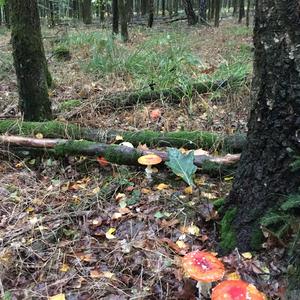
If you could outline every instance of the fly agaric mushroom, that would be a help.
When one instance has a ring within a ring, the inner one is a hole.
[[[193,279],[198,281],[197,286],[199,293],[199,299],[201,299],[201,294],[206,298],[211,287],[211,283],[218,280],[222,279],[225,273],[225,269],[223,263],[211,253],[203,251],[197,251],[199,250],[188,253],[184,256],[182,260],[183,269],[187,275]]]
[[[138,163],[142,165],[146,165],[147,166],[145,170],[146,176],[147,179],[151,180],[151,174],[153,173],[152,166],[153,165],[159,164],[162,160],[163,159],[159,156],[155,154],[149,154],[139,157],[138,162]]]
[[[248,283],[241,280],[228,280],[222,282],[216,286],[213,290],[212,295],[212,300],[225,300],[223,299],[230,300],[266,300],[266,298],[264,294],[258,291],[254,285]]]

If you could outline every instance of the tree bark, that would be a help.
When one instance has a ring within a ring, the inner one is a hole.
[[[149,10],[148,23],[148,27],[151,28],[152,28],[153,24],[154,16],[154,0],[149,0]]]
[[[119,2],[120,24],[121,22],[121,37],[123,41],[123,42],[127,42],[129,38],[128,31],[128,27],[127,20],[128,22],[127,7],[127,0],[118,0]]]
[[[197,17],[194,11],[191,0],[183,0],[183,3],[184,7],[187,17],[188,21],[188,25],[195,25],[197,22]]]
[[[221,4],[221,0],[215,0],[215,16],[214,25],[215,27],[219,27],[220,19],[220,14]]]
[[[119,32],[119,15],[118,0],[112,0],[112,30],[113,34],[118,34]]]
[[[7,28],[10,28],[11,25],[10,20],[10,7],[8,3],[6,3],[3,7],[4,16],[5,24]]]
[[[247,144],[242,154],[239,166],[232,189],[225,205],[226,213],[223,220],[228,223],[226,229],[231,228],[230,233],[222,237],[222,247],[228,250],[237,246],[242,252],[261,247],[262,238],[260,227],[260,220],[271,209],[277,207],[286,195],[298,192],[300,184],[300,172],[292,172],[290,165],[300,151],[299,135],[300,117],[300,47],[300,23],[299,4],[298,0],[256,0],[256,10],[254,34],[254,77],[252,87],[252,93],[254,104],[248,125]]]
[[[11,0],[12,15],[11,19],[12,23],[12,35],[13,55],[17,78],[19,95],[20,108],[25,120],[43,121],[52,118],[51,105],[48,94],[48,86],[51,81],[51,77],[48,69],[43,46],[41,33],[40,22],[38,14],[37,0]]]
[[[82,5],[82,17],[84,24],[88,25],[92,23],[92,1],[90,0],[83,0]]]
[[[247,0],[247,4],[246,17],[246,26],[249,27],[250,19],[250,12],[251,0]]]
[[[245,14],[245,0],[238,0],[240,1],[239,4],[239,17],[238,22],[241,23],[243,18],[244,18]]]
[[[202,24],[206,24],[207,17],[206,13],[207,7],[207,0],[199,0],[199,15],[200,23]]]

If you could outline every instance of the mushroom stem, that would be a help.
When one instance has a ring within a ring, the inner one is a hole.
[[[153,172],[151,165],[147,165],[146,170],[145,168],[146,177],[149,181],[150,180],[152,179],[151,175]]]
[[[209,292],[212,286],[212,283],[200,282],[198,281],[197,285],[196,286],[198,289],[198,296],[199,300],[202,300],[202,298],[207,299],[209,299]]]

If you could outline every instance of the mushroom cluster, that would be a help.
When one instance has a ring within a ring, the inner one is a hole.
[[[208,297],[212,282],[218,281],[224,278],[225,268],[221,261],[211,253],[197,250],[186,254],[182,259],[182,266],[186,275],[193,279],[198,281],[197,286],[199,293],[199,299]],[[241,280],[227,280],[218,284],[213,290],[211,296],[211,300],[266,300],[265,295],[257,290],[255,286]]]

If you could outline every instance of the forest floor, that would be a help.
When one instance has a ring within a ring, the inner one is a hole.
[[[160,169],[151,183],[146,180],[142,168],[112,165],[102,166],[94,159],[83,157],[66,157],[60,160],[46,156],[19,159],[12,155],[0,161],[0,294],[5,299],[47,299],[51,296],[60,295],[56,299],[84,300],[89,299],[196,299],[196,282],[185,277],[180,267],[180,257],[191,250],[202,249],[218,253],[220,220],[212,202],[226,196],[230,188],[234,174],[213,176],[198,171],[193,178],[197,187],[190,191],[185,183],[166,169]],[[112,40],[108,31],[93,26],[86,28],[63,27],[43,30],[45,49],[54,83],[49,93],[58,120],[104,129],[138,130],[147,129],[163,131],[186,130],[202,130],[225,133],[245,132],[250,105],[249,90],[252,68],[252,30],[231,21],[224,21],[219,29],[208,27],[188,28],[184,23],[162,24],[150,30],[142,26],[130,27],[130,42],[125,45],[118,39]],[[237,250],[221,258],[225,265],[227,278],[241,278],[254,284],[271,299],[280,299],[280,294],[284,291],[282,257],[285,250],[270,238],[263,246],[264,251],[257,253],[239,253]],[[0,104],[1,118],[19,118],[17,108],[17,87],[12,63],[9,31],[0,27]],[[130,90],[139,91],[151,90],[149,85],[157,89],[180,86],[187,94],[178,105],[161,99],[149,104],[140,103],[132,107],[115,109],[106,104],[96,111],[95,106],[106,94]],[[189,96],[188,83],[209,80],[226,80],[232,76],[243,78],[238,84],[204,94]],[[71,59],[64,61],[58,58],[64,49],[70,49]],[[153,110],[160,115],[154,117]]]

